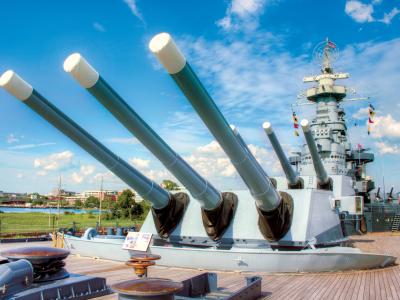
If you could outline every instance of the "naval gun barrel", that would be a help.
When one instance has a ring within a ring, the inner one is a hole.
[[[394,188],[392,185],[390,192],[388,194],[387,199],[389,202],[393,200],[393,192]]]
[[[302,130],[303,130],[306,141],[312,160],[313,164],[316,174],[318,185],[320,188],[329,187],[330,183],[330,179],[327,174],[320,156],[318,150],[316,143],[312,134],[308,120],[304,119],[301,122]]]
[[[137,170],[112,152],[52,104],[34,89],[25,81],[14,72],[10,70],[4,73],[0,79],[0,85],[13,95],[24,103],[58,129],[102,163],[111,171],[139,193],[142,197],[150,200],[155,208],[160,209],[164,207],[168,204],[170,197],[169,193],[163,189],[157,184],[142,174]]]
[[[149,44],[149,48],[165,68],[187,98],[229,158],[243,180],[249,189],[251,194],[255,200],[260,214],[264,213],[269,215],[261,217],[266,221],[267,231],[272,234],[264,234],[269,240],[278,240],[283,237],[290,228],[291,220],[290,204],[282,197],[274,187],[269,178],[263,174],[256,162],[252,160],[231,129],[228,123],[182,54],[171,37],[168,33],[161,33],[152,38]]]
[[[257,202],[259,208],[265,211],[274,210],[279,204],[281,199],[278,193],[273,187],[269,179],[265,177],[251,159],[234,134],[226,120],[213,101],[210,96],[177,47],[169,34],[165,33],[157,34],[151,41],[149,45],[150,49],[164,66],[195,109],[205,124],[219,143],[232,162],[238,172],[248,187]]]
[[[380,200],[381,199],[380,192],[381,187],[378,187],[375,197],[377,197],[375,198]]]
[[[271,125],[268,121],[263,123],[263,128],[278,158],[288,181],[289,188],[300,187],[301,189],[302,183],[297,173],[293,169],[279,142]]]
[[[215,187],[201,176],[176,153],[127,103],[119,94],[113,90],[110,86],[88,62],[78,53],[74,53],[67,58],[64,63],[64,70],[69,73],[85,88],[104,106],[146,147],[154,154],[175,177],[185,186],[195,199],[199,201],[204,209],[209,210],[215,209],[220,203],[222,199],[221,194]]]

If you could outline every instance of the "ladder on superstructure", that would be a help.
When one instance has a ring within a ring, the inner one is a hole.
[[[396,213],[396,214],[393,220],[392,227],[392,232],[398,232],[400,229],[400,213]]]

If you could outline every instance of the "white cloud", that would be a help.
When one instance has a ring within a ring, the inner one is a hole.
[[[190,155],[185,158],[188,163],[202,175],[207,178],[211,178],[215,181],[219,180],[220,181],[227,177],[235,178],[240,180],[235,168],[220,146],[215,140],[203,146],[199,147]],[[249,143],[248,147],[257,160],[267,171],[271,175],[279,173],[279,168],[277,164],[275,164],[275,160],[271,160],[271,153],[263,148]]]
[[[121,183],[121,180],[110,171],[106,171],[104,172],[100,172],[95,174],[92,179],[91,183],[97,182],[95,183],[97,183],[101,181],[103,178],[103,182],[111,183],[115,184],[117,183]]]
[[[258,26],[259,21],[259,17],[262,13],[266,3],[266,0],[232,0],[227,9],[225,17],[217,21],[217,25],[223,29],[228,31],[231,30],[235,31],[240,30],[248,31],[255,30]]]
[[[241,121],[252,122],[258,121],[260,125],[264,119],[268,118],[272,121],[286,122],[290,125],[291,119],[290,106],[284,105],[294,103],[295,96],[304,86],[301,81],[302,77],[311,71],[311,66],[306,56],[295,57],[280,47],[281,41],[270,34],[262,32],[254,34],[250,41],[239,37],[225,40],[213,41],[208,41],[203,38],[186,38],[180,41],[182,49],[186,50],[189,63],[193,65],[195,70],[218,105],[223,111],[227,118],[233,118],[238,125]]]
[[[235,170],[229,159],[228,159],[220,146],[215,140],[205,145],[199,147],[190,155],[185,157],[185,160],[195,169],[203,176],[207,177],[214,177],[220,175],[227,177],[231,177],[235,175]]]
[[[384,137],[391,138],[400,138],[400,121],[395,120],[392,116],[391,114],[388,114],[384,116],[375,116],[373,120],[374,124],[372,124],[372,130],[371,135],[375,138],[380,138]]]
[[[353,119],[360,120],[368,118],[369,112],[369,108],[367,107],[362,107],[364,108],[360,108],[357,112],[352,115]]]
[[[400,147],[397,145],[390,144],[386,142],[379,142],[375,143],[376,146],[377,147],[380,154],[400,154]]]
[[[79,184],[83,182],[84,178],[84,176],[83,176],[79,173],[75,172],[71,174],[71,178],[73,182]]]
[[[25,177],[25,175],[21,173],[19,173],[15,176],[19,179],[21,179]]]
[[[8,144],[12,144],[18,142],[19,142],[20,139],[16,137],[12,132],[11,134],[9,134],[7,138],[7,142]]]
[[[360,23],[371,22],[375,21],[372,15],[374,11],[373,5],[369,4],[364,4],[361,2],[357,0],[351,0],[346,2],[345,9],[346,14],[347,14],[357,22]]]
[[[177,180],[166,170],[160,170],[150,169],[148,170],[144,170],[144,175],[148,177],[150,179],[158,183],[165,179],[169,179],[175,181]]]
[[[38,176],[46,176],[47,174],[47,172],[43,170],[39,171],[36,173]]]
[[[95,170],[95,166],[91,165],[82,165],[80,169],[81,173],[86,176],[91,175]]]
[[[71,174],[71,178],[74,183],[80,184],[85,181],[88,177],[89,176],[94,173],[95,169],[96,169],[94,165],[82,165],[80,168],[79,172],[74,172]]]
[[[40,147],[54,145],[56,144],[52,142],[47,142],[49,143],[30,144],[26,144],[18,145],[10,147],[7,148],[10,150],[19,150],[30,149]]]
[[[400,61],[397,57],[400,50],[400,38],[390,40],[381,42],[368,42],[357,44],[348,45],[341,50],[341,55],[335,66],[336,70],[349,72],[351,76],[350,80],[343,81],[346,85],[355,87],[360,96],[369,96],[371,101],[377,110],[377,116],[390,113],[394,116],[400,114],[399,97],[397,86],[400,81]],[[350,110],[353,105],[345,107]]]
[[[393,18],[400,13],[400,11],[399,9],[395,7],[389,13],[385,13],[383,18],[379,20],[381,22],[386,24],[390,24]]]
[[[105,32],[105,29],[103,25],[97,22],[94,22],[93,24],[93,28],[98,31],[101,32]]]
[[[123,1],[129,8],[134,16],[136,16],[143,24],[144,22],[144,20],[141,13],[140,12],[137,5],[136,0],[123,0]]]
[[[130,158],[129,161],[133,166],[139,169],[149,168],[150,160],[140,159],[142,158],[138,158],[134,157],[136,158]]]
[[[230,12],[239,16],[244,17],[250,15],[252,15],[258,13],[263,7],[266,1],[262,0],[232,0],[231,6],[230,8]]]
[[[39,170],[41,176],[45,175],[46,172],[51,171],[58,171],[66,169],[71,167],[73,163],[73,159],[74,155],[71,151],[62,151],[64,152],[54,153],[49,155],[45,157],[39,158],[34,159],[34,167],[40,169],[40,172]]]
[[[375,22],[381,22],[386,24],[390,24],[393,18],[400,13],[400,11],[396,6],[388,13],[384,13],[384,15],[381,19],[373,17],[374,9],[374,5],[379,5],[383,1],[379,0],[372,0],[370,4],[365,4],[358,0],[350,0],[346,2],[345,9],[346,14],[347,14],[358,23]]]
[[[144,175],[150,179],[156,182],[160,182],[165,179],[169,179],[176,180],[171,174],[160,165],[157,167],[153,167],[150,165],[151,161],[149,160],[136,157],[129,159],[129,162]]]

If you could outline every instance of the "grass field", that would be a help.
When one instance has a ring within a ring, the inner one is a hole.
[[[6,234],[14,234],[17,236],[24,236],[25,233],[48,233],[58,229],[59,228],[73,228],[73,222],[76,222],[76,227],[79,229],[84,229],[88,227],[96,227],[96,222],[98,222],[98,215],[88,213],[80,214],[60,214],[60,218],[57,218],[57,214],[51,214],[50,216],[46,213],[0,213],[0,236],[4,236]],[[134,226],[143,223],[144,219],[143,217],[134,220],[122,219],[106,220],[104,215],[102,215],[101,226],[104,227],[116,227],[117,224],[122,227]]]

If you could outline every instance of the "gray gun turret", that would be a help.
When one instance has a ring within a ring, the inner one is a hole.
[[[124,100],[121,96],[116,93],[90,64],[78,53],[74,53],[67,58],[64,63],[64,70],[69,73],[103,105],[145,146],[154,154],[175,177],[186,187],[193,197],[200,202],[205,215],[213,215],[217,214],[219,218],[207,219],[205,226],[208,232],[214,239],[218,239],[223,233],[229,224],[233,216],[234,204],[226,193],[222,194],[210,183],[201,176],[176,153]],[[222,217],[220,214],[224,205],[228,205],[223,212],[230,217]],[[218,222],[218,226],[214,223],[218,220],[225,220],[225,223]],[[225,201],[231,204],[223,203]]]
[[[304,119],[301,122],[301,124],[304,134],[306,141],[311,157],[316,174],[317,179],[318,187],[322,189],[332,189],[332,181],[327,174],[325,169],[317,147],[316,143],[312,134],[308,120]]]
[[[298,175],[293,169],[282,148],[276,136],[270,123],[268,122],[263,123],[263,128],[279,160],[287,179],[289,188],[303,188],[303,183]]]
[[[183,214],[188,201],[188,196],[183,193],[172,195],[153,181],[149,179],[121,158],[117,156],[52,104],[15,73],[12,71],[7,71],[0,77],[0,85],[13,95],[24,103],[71,139],[108,168],[112,172],[141,195],[144,199],[148,199],[152,204],[152,209],[155,223],[161,237],[165,237],[169,235],[179,222]]]
[[[182,54],[176,46],[170,35],[166,33],[162,33],[155,36],[150,42],[149,47],[163,65],[190,102],[201,118],[227,155],[243,180],[249,189],[253,197],[256,201],[260,216],[262,230],[265,236],[271,240],[278,240],[286,234],[290,227],[291,219],[291,199],[289,195],[283,196],[275,189],[268,176],[265,176],[257,162],[251,158],[246,150],[230,128],[228,123]]]

